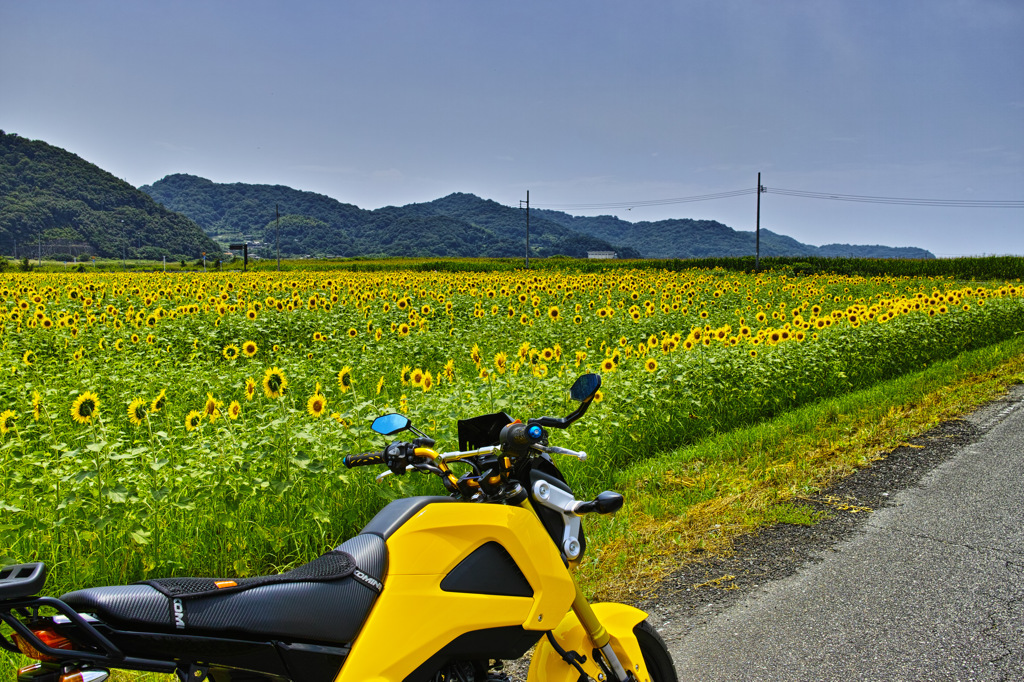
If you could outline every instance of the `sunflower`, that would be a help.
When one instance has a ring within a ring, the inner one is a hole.
[[[234,360],[238,357],[239,353],[239,348],[233,344],[229,344],[223,348],[222,353],[224,358],[230,361]]]
[[[26,350],[22,356],[22,360],[25,365],[31,366],[35,364],[37,357],[35,353],[31,350]]]
[[[319,418],[325,413],[327,401],[325,397],[320,392],[320,384],[317,382],[315,393],[308,398],[306,405],[307,412],[314,418]]]
[[[33,417],[34,421],[39,421],[42,416],[42,396],[37,390],[33,390],[32,395],[32,401]]]
[[[0,434],[6,435],[11,430],[15,427],[15,423],[18,415],[12,410],[6,410],[0,414]]]
[[[558,321],[560,318],[560,312],[558,306],[551,306],[548,310],[548,317],[553,321]]]
[[[384,376],[381,376],[376,389],[376,394],[379,395],[383,389],[385,385],[385,380]]]
[[[657,361],[653,358],[648,358],[645,362],[644,369],[649,372],[653,372],[657,370],[658,365]]]
[[[148,403],[149,402],[141,398],[136,398],[130,402],[127,408],[127,415],[129,420],[133,425],[138,426],[142,424],[146,417]]]
[[[313,341],[316,342],[320,342],[324,341],[325,338],[323,333],[319,331],[315,331],[313,335]]]
[[[422,387],[424,379],[424,373],[422,369],[418,368],[412,370],[410,380],[412,387]]]
[[[187,415],[185,419],[185,426],[187,431],[192,431],[202,426],[204,416],[202,411],[198,410],[191,410]]]
[[[337,379],[340,390],[344,393],[352,388],[352,376],[351,378],[352,367],[345,365],[337,374]]]
[[[241,406],[237,400],[231,402],[228,408],[228,415],[231,420],[236,420],[240,417],[241,411]]]
[[[287,380],[282,370],[277,367],[271,367],[265,371],[262,384],[265,395],[269,398],[279,398],[284,394],[287,388]]]
[[[249,340],[250,341],[246,341],[242,344],[241,351],[246,357],[253,357],[257,352],[258,348],[257,344],[253,341]]]
[[[494,363],[495,367],[500,374],[504,374],[506,370],[507,364],[507,356],[504,352],[500,352],[495,355],[494,359]]]
[[[403,365],[400,375],[402,385],[408,385],[411,380],[411,369],[409,365]]]
[[[71,408],[70,413],[74,421],[83,424],[91,423],[94,416],[98,417],[100,401],[97,395],[90,391],[85,391],[76,398]]]
[[[212,394],[208,393],[206,402],[203,409],[203,414],[208,418],[211,423],[214,423],[221,414],[219,407],[224,403],[220,401],[215,400]]]
[[[607,358],[602,361],[601,366],[601,371],[606,373],[611,372],[615,370],[615,363],[611,358]]]
[[[422,389],[424,392],[428,392],[432,389],[434,382],[433,378],[430,372],[428,371],[423,374]]]
[[[245,384],[245,393],[247,401],[251,401],[254,397],[257,385],[254,379],[247,377]]]
[[[349,328],[347,332],[347,334],[349,338],[353,338],[357,337],[359,331],[354,328]]]

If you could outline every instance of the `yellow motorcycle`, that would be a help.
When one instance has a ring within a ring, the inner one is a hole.
[[[616,603],[589,604],[570,573],[587,548],[580,517],[590,513],[611,513],[622,507],[622,495],[607,491],[588,501],[577,501],[551,456],[586,458],[586,454],[548,444],[549,429],[563,429],[584,415],[601,385],[600,375],[586,374],[576,381],[569,393],[580,405],[565,418],[542,416],[521,423],[502,412],[458,421],[460,452],[437,453],[434,442],[400,414],[377,417],[371,427],[385,437],[409,431],[413,439],[392,441],[381,451],[344,457],[345,466],[385,466],[380,478],[416,471],[438,475],[449,495],[408,497],[388,504],[353,538],[305,565],[278,575],[246,578],[163,578],[130,585],[86,588],[56,598],[39,596],[47,574],[43,563],[8,566],[0,570],[0,619],[10,628],[0,645],[39,661],[18,671],[18,682],[104,682],[111,668],[173,673],[183,682],[474,682],[509,679],[502,665],[532,651],[528,682],[674,682],[678,679],[666,645],[639,609]]]

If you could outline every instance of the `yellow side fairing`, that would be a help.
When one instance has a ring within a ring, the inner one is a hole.
[[[427,505],[388,538],[389,568],[383,591],[355,642],[337,681],[402,680],[441,649],[466,633],[511,626],[536,631],[551,630],[570,608],[576,589],[559,553],[534,514],[518,507],[490,504],[450,503]],[[498,543],[514,561],[532,589],[533,597],[447,591],[440,585],[447,575],[472,553],[488,543]]]

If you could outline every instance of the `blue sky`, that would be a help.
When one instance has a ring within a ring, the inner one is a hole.
[[[762,172],[761,226],[811,244],[852,243],[922,246],[939,255],[1024,253],[1024,209],[894,206],[807,199],[771,193],[773,188],[894,197],[990,200],[1024,200],[1024,4],[1017,0],[943,0],[606,2],[602,0],[462,0],[334,2],[44,1],[0,0],[0,129],[63,147],[138,186],[181,171],[218,181],[284,184],[368,208],[427,201],[461,190],[513,206],[529,192],[533,206],[553,206],[638,202],[753,188]],[[720,200],[614,210],[569,210],[579,215],[616,214],[626,219],[709,218],[746,231],[754,228],[755,195]]]

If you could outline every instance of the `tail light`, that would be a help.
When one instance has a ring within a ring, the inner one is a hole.
[[[65,637],[49,629],[34,630],[33,633],[45,646],[55,649],[65,649],[69,650],[73,649],[72,643]],[[59,660],[51,655],[40,652],[19,634],[15,632],[14,637],[19,649],[25,655],[34,659],[46,662],[53,662]]]

